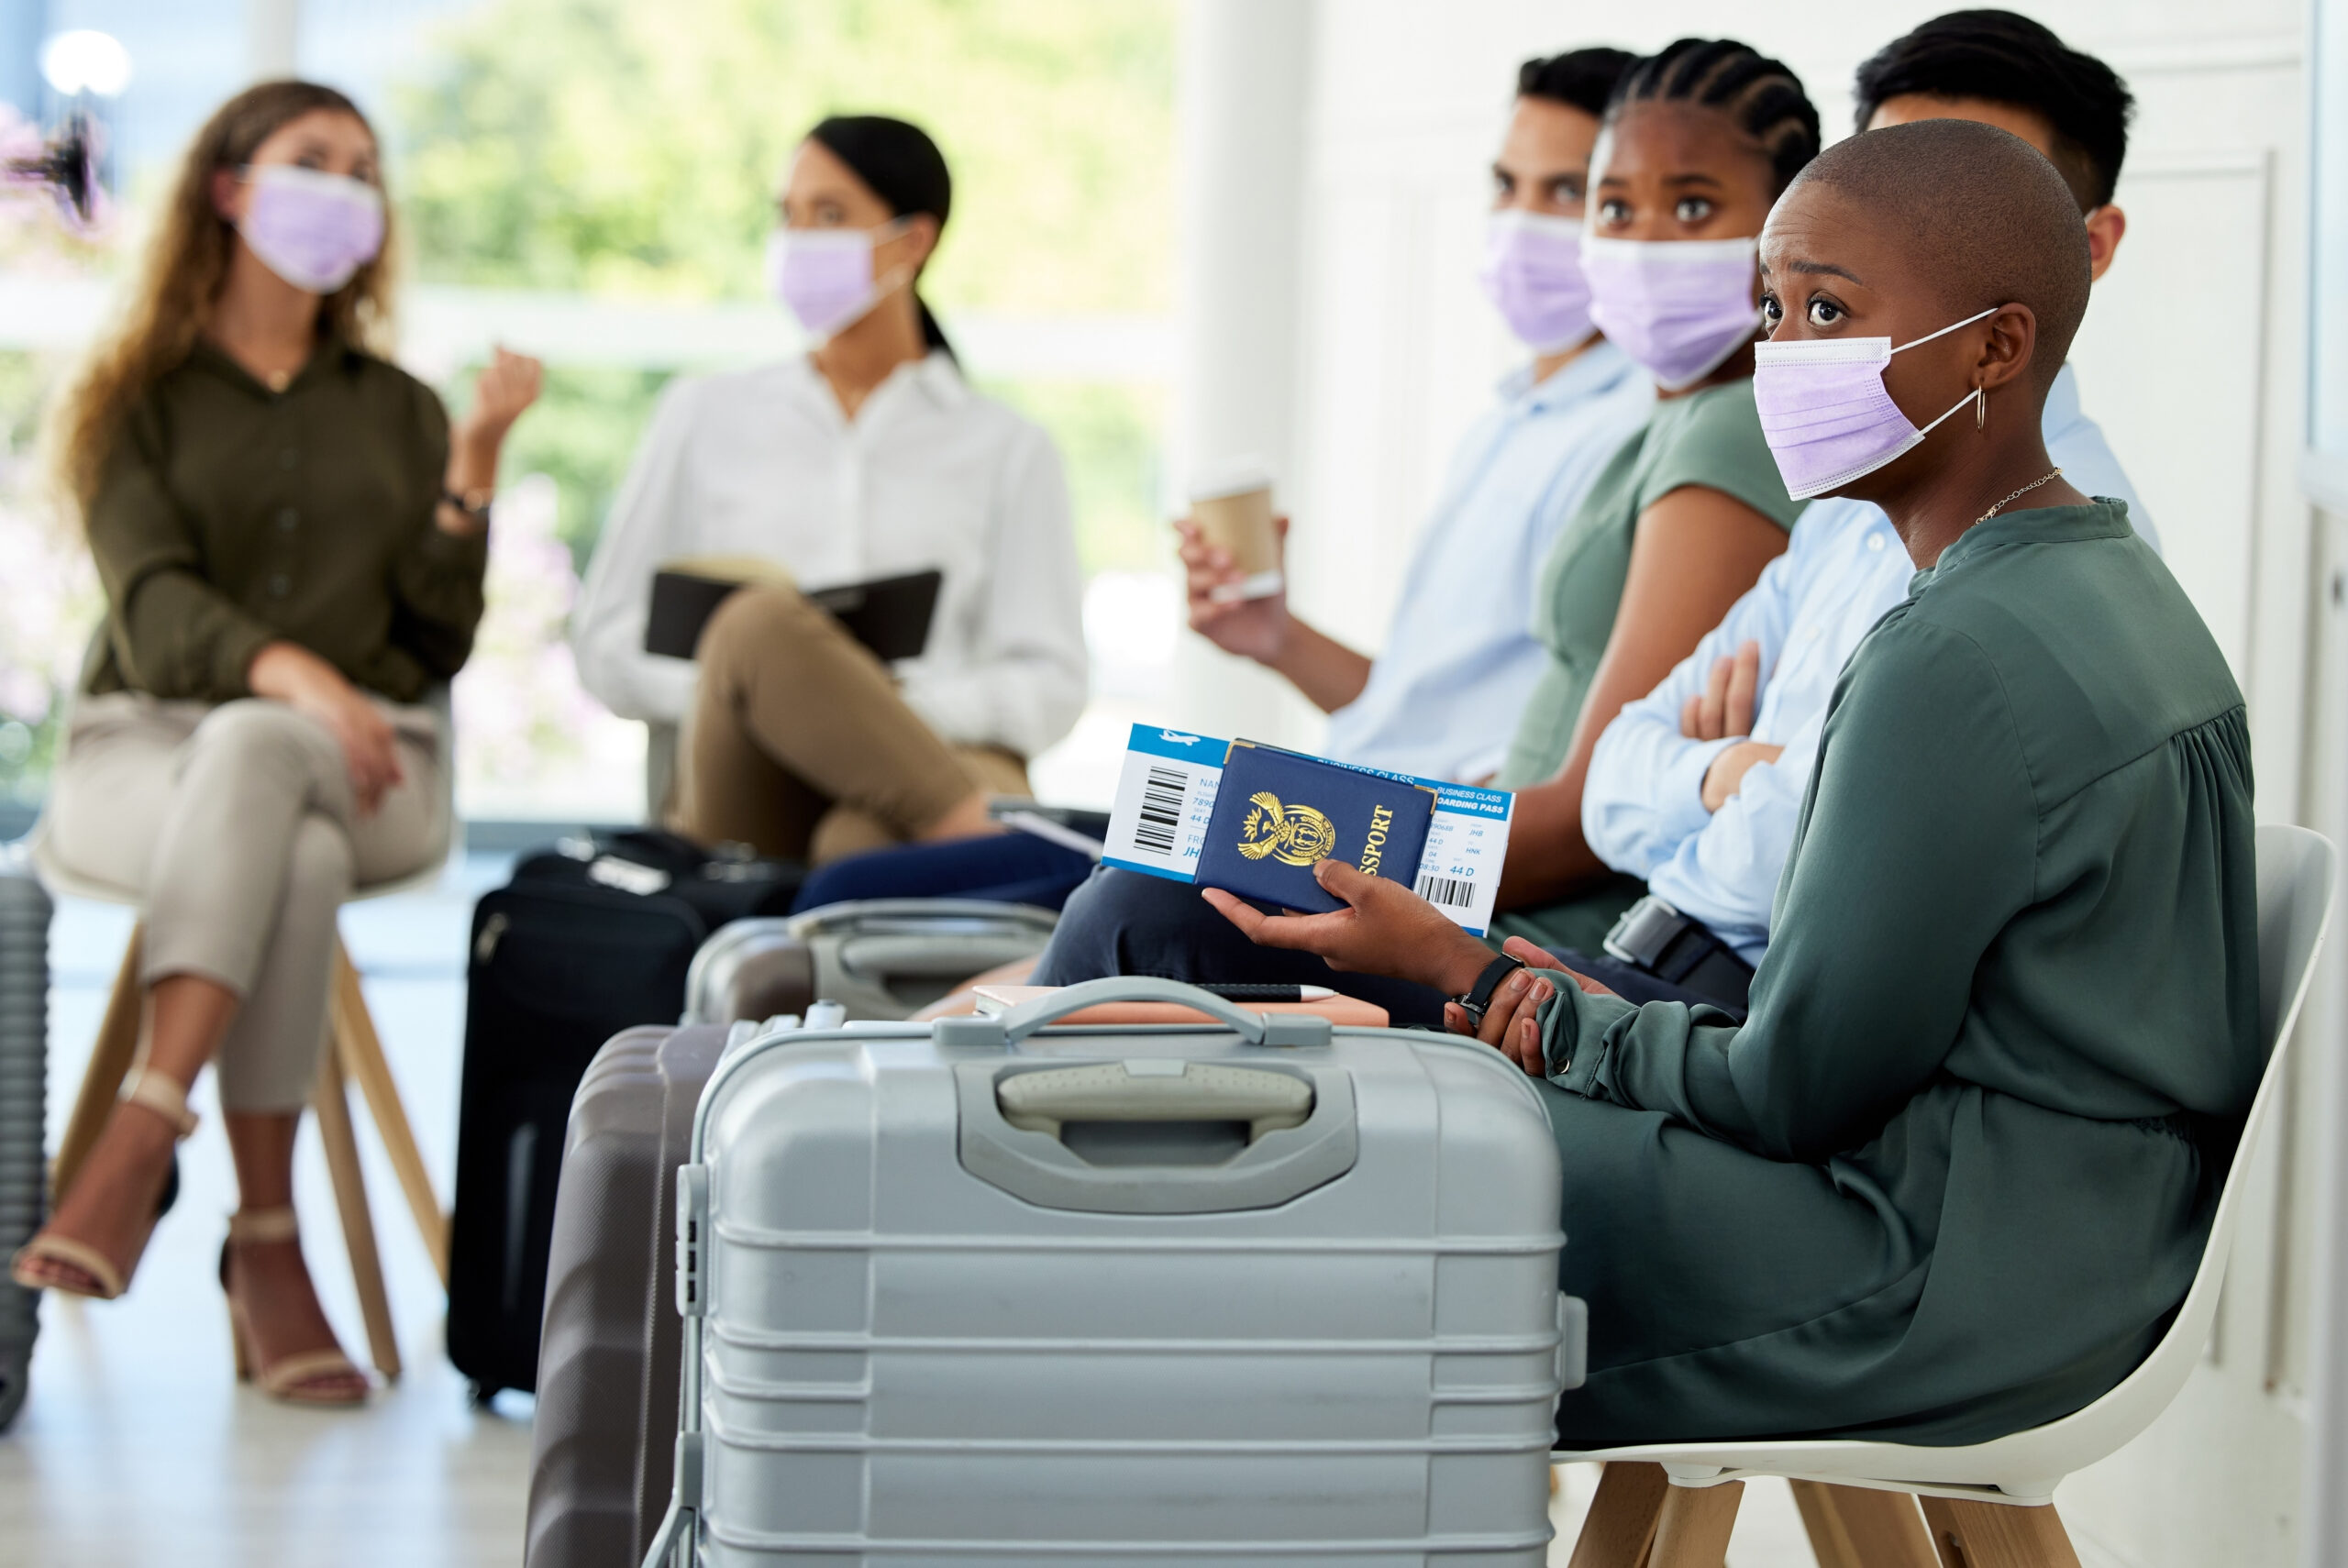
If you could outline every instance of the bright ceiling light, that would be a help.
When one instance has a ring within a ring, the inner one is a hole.
[[[71,97],[86,92],[105,99],[120,95],[131,76],[131,61],[124,46],[112,35],[94,29],[75,29],[50,37],[41,50],[40,68],[45,80],[57,93]]]

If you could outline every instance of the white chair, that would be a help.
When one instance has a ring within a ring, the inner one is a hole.
[[[2259,1147],[2273,1129],[2292,1035],[2329,920],[2335,876],[2335,850],[2324,837],[2300,827],[2265,824],[2256,830],[2260,1025],[2271,1049],[2196,1277],[2168,1331],[2142,1364],[2111,1391],[2073,1415],[1988,1442],[1954,1448],[1852,1441],[1735,1441],[1645,1445],[1553,1455],[1556,1461],[1602,1461],[1608,1466],[1570,1563],[1577,1568],[1722,1568],[1744,1477],[1788,1477],[1822,1568],[1937,1568],[1944,1562],[1969,1568],[2077,1568],[2078,1561],[2051,1500],[2061,1479],[2115,1452],[2159,1417],[2181,1389],[2210,1334],[2227,1263]]]
[[[431,1260],[445,1289],[449,1271],[449,1220],[436,1196],[364,997],[360,975],[338,934],[329,1005],[330,1048],[321,1054],[319,1080],[311,1095],[374,1366],[388,1380],[397,1380],[402,1369],[346,1088],[357,1081]],[[51,1205],[65,1193],[103,1129],[138,1052],[143,1007],[138,970],[144,927],[134,927],[108,999],[92,1055],[50,1172]],[[28,837],[33,866],[50,893],[136,907],[143,901],[138,890],[85,878],[61,863],[48,844],[45,814]],[[382,898],[433,886],[456,851],[460,828],[453,815],[453,765],[446,770],[450,795],[444,804],[452,839],[449,855],[409,876],[356,888],[349,902]],[[447,713],[444,692],[430,699]]]

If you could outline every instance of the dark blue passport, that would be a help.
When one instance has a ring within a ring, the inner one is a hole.
[[[1321,858],[1337,858],[1410,888],[1414,882],[1436,802],[1435,791],[1413,783],[1242,740],[1229,747],[1194,882],[1224,889],[1263,906],[1319,913],[1346,907],[1314,880],[1311,867]]]

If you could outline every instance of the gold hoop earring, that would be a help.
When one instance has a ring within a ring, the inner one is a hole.
[[[1977,431],[1984,429],[1986,422],[1986,390],[1977,385],[1974,394],[1977,413]]]

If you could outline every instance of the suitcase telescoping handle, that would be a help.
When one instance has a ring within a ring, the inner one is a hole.
[[[1062,1018],[1091,1007],[1111,1003],[1163,1002],[1191,1007],[1228,1026],[1249,1044],[1276,1047],[1326,1046],[1331,1041],[1331,1021],[1316,1014],[1257,1012],[1199,988],[1180,982],[1147,977],[1114,977],[1077,983],[997,1014],[941,1018],[933,1026],[933,1038],[940,1047],[998,1048],[1013,1044]]]

